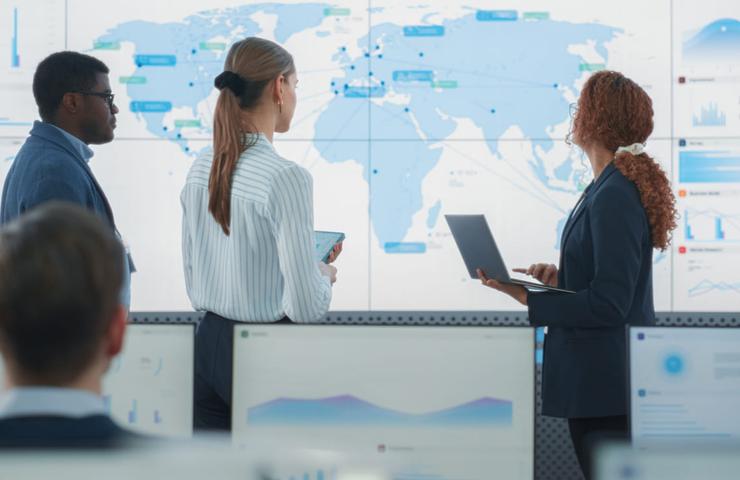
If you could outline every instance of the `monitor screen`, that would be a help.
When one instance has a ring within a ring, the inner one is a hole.
[[[333,310],[473,310],[525,310],[509,296],[492,294],[469,277],[443,216],[448,213],[486,214],[508,267],[528,266],[535,259],[559,259],[562,232],[569,213],[593,176],[584,152],[565,143],[571,124],[570,108],[590,75],[603,69],[621,71],[645,89],[653,101],[654,129],[646,148],[671,178],[681,218],[669,250],[654,253],[653,268],[655,307],[660,311],[740,311],[740,280],[732,266],[740,262],[737,186],[740,181],[740,110],[738,99],[740,61],[734,37],[740,18],[740,2],[733,0],[572,0],[448,1],[184,0],[172,1],[17,0],[0,2],[0,184],[39,115],[31,87],[37,64],[50,53],[68,49],[96,56],[110,68],[109,79],[118,109],[114,142],[94,146],[90,166],[109,200],[119,229],[139,270],[132,278],[132,311],[179,311],[192,309],[182,271],[181,192],[194,159],[212,150],[214,112],[219,93],[213,84],[234,41],[253,35],[276,41],[294,56],[299,86],[291,129],[273,138],[277,154],[308,169],[313,179],[315,228],[345,231],[348,240],[338,263],[340,279],[333,288]],[[536,211],[537,221],[523,222]]]
[[[740,469],[740,456],[736,449],[710,448],[675,448],[651,449],[633,448],[627,445],[618,445],[608,444],[597,447],[594,465],[594,479],[599,480],[693,480],[707,478],[714,480],[736,480]]]
[[[52,479],[59,480],[100,479],[111,480],[201,480],[206,479],[229,480],[266,480],[261,471],[264,465],[269,466],[272,457],[268,455],[257,455],[224,447],[222,442],[210,441],[145,442],[145,448],[95,449],[42,449],[30,450],[8,449],[0,450],[0,479],[25,480]],[[313,459],[304,455],[299,465],[311,465]]]
[[[504,479],[533,479],[534,427],[534,329],[523,327],[436,327],[245,325],[235,327],[233,406],[232,428],[235,444],[246,447],[249,438],[273,438],[281,448],[302,447],[347,451],[351,454],[371,454],[390,464],[403,465],[404,470],[394,472],[395,477],[488,479],[494,470]]]
[[[192,436],[193,416],[194,324],[154,325],[132,324],[128,326],[123,352],[113,360],[104,380],[103,392],[106,405],[114,419],[122,426],[142,433],[178,437]]]
[[[647,446],[657,444],[694,441],[699,443],[737,441],[740,436],[740,417],[737,413],[740,396],[740,329],[720,328],[705,328],[641,327],[630,329],[630,372],[631,427],[633,440],[639,445]]]

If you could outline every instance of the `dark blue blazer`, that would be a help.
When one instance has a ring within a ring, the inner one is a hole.
[[[50,416],[33,416],[15,417],[0,419],[0,448],[110,448],[126,446],[133,444],[139,439],[145,438],[122,429],[107,416],[103,415],[93,415],[80,418],[74,418],[48,415]]]
[[[648,220],[635,185],[610,163],[587,191],[580,207],[575,210],[563,231],[558,278],[559,287],[578,292],[574,294],[530,293],[528,299],[530,324],[548,327],[544,348],[543,379],[543,414],[558,417],[575,418],[623,415],[627,413],[627,390],[626,325],[653,325],[655,318],[652,284],[652,244]]]
[[[5,224],[33,207],[52,200],[69,201],[86,207],[96,213],[115,229],[114,217],[108,201],[86,162],[62,133],[48,123],[35,122],[28,138],[16,156],[5,181],[0,208],[0,224]]]

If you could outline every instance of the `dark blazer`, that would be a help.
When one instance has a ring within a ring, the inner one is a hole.
[[[655,318],[652,284],[652,244],[648,220],[635,184],[622,175],[613,164],[609,164],[586,192],[582,204],[574,212],[563,230],[558,278],[558,286],[578,292],[574,294],[530,293],[528,299],[530,324],[548,327],[544,348],[543,377],[543,415],[572,418],[624,415],[627,411],[626,325],[653,325]]]
[[[93,415],[80,418],[73,417],[51,416],[33,416],[15,417],[0,419],[0,448],[111,448],[130,445],[140,438],[145,438],[122,429],[107,416],[103,415]]]
[[[64,135],[53,126],[46,123],[36,121],[29,136],[15,158],[5,181],[0,208],[0,224],[5,224],[37,205],[53,200],[68,201],[87,207],[104,219],[115,229],[113,213],[106,197],[85,160]]]

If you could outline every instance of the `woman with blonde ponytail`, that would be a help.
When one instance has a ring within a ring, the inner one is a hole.
[[[548,327],[544,348],[542,414],[568,419],[571,436],[582,471],[587,479],[591,476],[588,445],[595,435],[623,437],[627,435],[626,325],[651,325],[655,319],[652,285],[652,250],[668,248],[677,217],[674,198],[669,180],[663,170],[645,151],[645,144],[653,129],[653,112],[651,99],[641,87],[618,72],[605,71],[594,74],[584,85],[573,120],[572,139],[588,156],[595,177],[571,213],[563,231],[559,266],[541,263],[515,270],[532,276],[544,283],[576,292],[572,294],[529,292],[522,287],[505,285],[485,277],[485,272],[478,272],[486,286],[505,292],[527,307],[531,325]]]
[[[316,321],[328,311],[337,268],[314,259],[313,207],[312,180],[309,171],[277,154],[272,142],[274,134],[288,131],[295,109],[297,76],[292,56],[280,46],[268,40],[251,37],[235,43],[228,52],[223,72],[215,78],[215,86],[220,91],[214,114],[213,151],[200,155],[191,168],[181,195],[183,211],[183,260],[187,292],[194,308],[206,312],[196,335],[195,428],[201,430],[229,430],[231,425],[232,328],[238,322]],[[330,256],[330,264],[342,250],[339,244]]]

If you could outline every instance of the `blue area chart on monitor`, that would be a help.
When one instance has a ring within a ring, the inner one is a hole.
[[[685,41],[682,46],[683,58],[685,62],[694,63],[715,64],[719,62],[728,63],[736,63],[740,61],[737,54],[740,49],[740,21],[732,18],[724,18],[711,22]]]
[[[711,292],[722,293],[726,293],[740,295],[740,282],[735,282],[715,281],[708,279],[702,279],[700,282],[688,289],[688,296],[691,298],[701,296]]]
[[[247,423],[252,426],[271,426],[288,425],[348,427],[357,426],[436,428],[449,427],[489,428],[493,426],[512,426],[512,402],[486,397],[462,405],[423,414],[412,414],[381,407],[351,395],[343,395],[318,399],[303,399],[281,398],[248,408]]]

